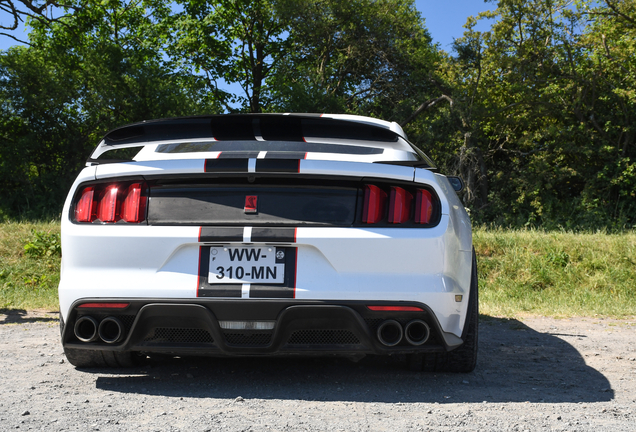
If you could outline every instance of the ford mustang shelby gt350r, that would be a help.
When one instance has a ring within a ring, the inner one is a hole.
[[[59,291],[63,348],[70,363],[79,367],[133,365],[139,357],[153,354],[222,356],[339,355],[357,358],[367,355],[407,355],[412,368],[466,372],[474,369],[477,356],[478,304],[477,273],[469,218],[455,192],[461,180],[438,174],[432,161],[408,141],[400,125],[371,118],[343,115],[246,114],[163,119],[132,124],[110,131],[100,142],[70,190],[62,215],[62,267]]]

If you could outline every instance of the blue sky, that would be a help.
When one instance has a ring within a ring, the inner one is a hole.
[[[492,3],[486,3],[482,0],[416,0],[416,7],[422,14],[425,19],[426,25],[433,38],[434,42],[439,43],[441,48],[450,52],[453,39],[461,36],[464,30],[463,27],[466,21],[467,17],[476,15],[480,12],[490,9],[494,9],[496,5]],[[0,36],[0,49],[5,49],[16,43],[8,37]],[[488,24],[486,21],[478,25],[478,30],[488,30]],[[9,22],[4,14],[0,14],[3,23]],[[16,35],[21,38],[26,38],[26,35],[24,33]]]

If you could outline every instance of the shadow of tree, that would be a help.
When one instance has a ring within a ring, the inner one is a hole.
[[[96,387],[109,391],[183,397],[247,398],[332,401],[457,403],[462,402],[590,402],[613,400],[614,393],[607,378],[598,371],[588,366],[579,352],[570,344],[552,334],[536,332],[518,320],[488,319],[480,325],[480,355],[476,371],[467,374],[419,373],[407,371],[405,358],[368,357],[357,363],[337,358],[168,358],[153,361],[135,370],[98,370],[93,372],[108,374],[97,377]]]

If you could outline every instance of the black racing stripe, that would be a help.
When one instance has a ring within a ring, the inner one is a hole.
[[[307,152],[282,151],[281,151],[268,151],[266,154],[264,159],[305,159],[305,157]]]
[[[248,162],[247,158],[243,159],[233,155],[228,158],[225,158],[224,153],[221,153],[219,159],[206,159],[205,164],[205,172],[239,172],[243,173],[248,171]]]
[[[269,172],[280,173],[299,173],[299,160],[295,159],[266,159],[257,159],[256,164],[256,173],[265,173]]]
[[[240,298],[242,295],[242,284],[212,284],[205,287],[200,287],[198,293],[198,297],[227,297]]]
[[[199,242],[243,242],[243,227],[229,227],[225,228],[211,227],[202,227]]]
[[[258,285],[252,284],[250,287],[250,298],[294,298],[294,287],[283,287],[272,285]]]
[[[251,242],[276,242],[295,243],[296,228],[267,228],[255,227],[252,229]]]
[[[260,152],[261,151],[238,151],[226,150],[219,155],[219,159],[237,159],[241,160],[242,159],[257,158]]]
[[[197,291],[197,297],[236,297],[240,298],[242,295],[242,284],[209,284],[208,281],[210,258],[210,247],[200,247],[199,278],[198,276],[199,284]]]
[[[290,247],[285,248],[277,248],[277,251],[282,250],[285,252],[285,277],[283,285],[250,284],[250,298],[294,298],[296,278],[297,260],[296,248]]]

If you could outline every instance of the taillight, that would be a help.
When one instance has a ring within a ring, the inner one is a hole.
[[[104,223],[114,223],[121,220],[128,223],[142,223],[145,219],[147,200],[145,183],[138,182],[134,183],[127,182],[125,183],[112,183],[89,186],[83,189],[74,209],[74,218],[76,222],[90,223],[96,221]]]
[[[416,195],[415,222],[419,224],[426,224],[430,223],[433,213],[433,201],[431,193],[428,190],[418,189]]]
[[[78,222],[89,222],[93,221],[96,217],[96,203],[94,199],[94,187],[88,187],[83,190],[80,198],[75,208],[75,220]]]
[[[385,204],[387,196],[386,192],[374,185],[365,185],[365,192],[363,212],[363,223],[373,224],[378,222],[384,217],[385,211]]]
[[[110,223],[117,221],[119,214],[119,205],[120,203],[118,199],[119,188],[115,185],[110,185],[105,188],[100,198],[97,217],[101,222]]]
[[[411,209],[413,198],[411,194],[404,189],[399,187],[391,187],[389,206],[389,214],[388,219],[389,223],[401,224],[408,221],[411,216]]]
[[[363,224],[375,224],[382,221],[392,224],[403,224],[407,223],[424,224],[430,224],[433,220],[435,214],[436,202],[431,191],[424,189],[412,189],[410,191],[402,187],[394,186],[381,187],[368,184],[364,186],[364,197],[362,219]],[[389,189],[389,194],[384,191]],[[388,210],[386,207],[388,203]]]
[[[121,209],[121,218],[128,223],[138,223],[144,220],[145,216],[146,197],[142,197],[142,184],[138,183],[130,185],[126,193]]]

